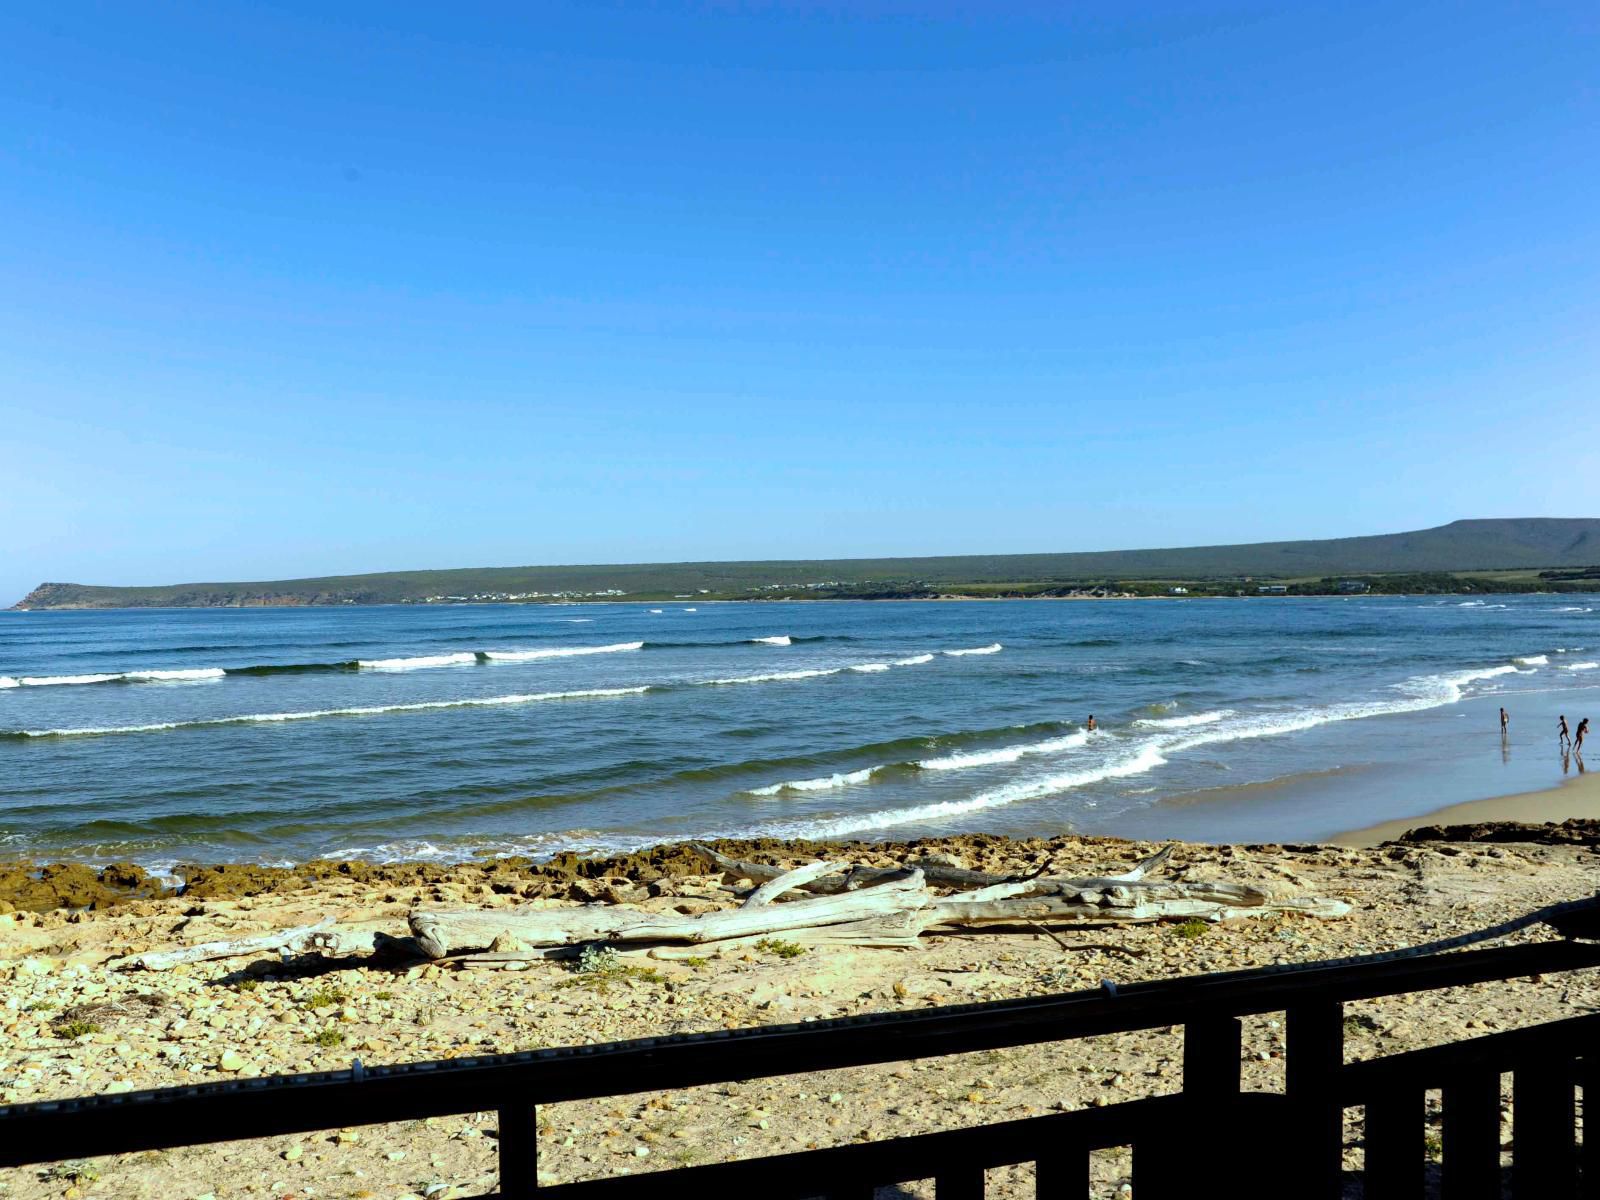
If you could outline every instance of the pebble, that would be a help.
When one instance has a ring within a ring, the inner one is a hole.
[[[228,1072],[238,1072],[244,1069],[248,1060],[236,1050],[229,1049],[221,1055],[218,1065],[220,1070]]]

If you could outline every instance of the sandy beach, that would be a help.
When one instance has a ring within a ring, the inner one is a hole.
[[[1596,825],[1500,830],[1514,841],[1410,842],[1375,846],[1178,846],[1166,874],[1178,880],[1224,880],[1350,901],[1354,911],[1336,921],[1284,915],[1198,927],[1160,924],[1040,933],[925,936],[915,950],[738,947],[684,962],[631,959],[618,971],[587,975],[548,961],[509,971],[254,957],[152,972],[108,970],[110,957],[298,925],[331,914],[347,927],[403,931],[406,913],[417,907],[506,909],[625,903],[647,912],[705,912],[734,906],[751,882],[709,872],[698,857],[671,847],[602,862],[505,860],[455,866],[324,864],[298,869],[229,868],[197,873],[186,896],[129,896],[142,885],[110,880],[121,896],[91,909],[57,908],[0,915],[0,1104],[271,1074],[418,1060],[795,1021],[1092,988],[1107,978],[1129,981],[1379,951],[1471,930],[1596,889]],[[1052,1047],[1043,1067],[1037,1047],[555,1107],[540,1110],[540,1180],[549,1183],[746,1157],[1095,1105],[1176,1089],[1181,1075],[1179,1037],[1147,1031]],[[0,1172],[0,1195],[20,1198],[297,1196],[447,1200],[491,1189],[495,1178],[495,1116],[484,1114]],[[1572,1015],[1600,1002],[1600,980],[1588,973],[1349,1006],[1349,1054],[1364,1058],[1468,1034]],[[724,852],[785,866],[824,856],[883,866],[927,858],[987,871],[1023,873],[1048,860],[1075,872],[1121,869],[1154,845],[1092,838],[1019,839],[969,835],[909,844],[722,844]],[[1281,1087],[1283,1030],[1271,1016],[1247,1021],[1243,1068],[1246,1087]],[[1114,1197],[1129,1180],[1126,1155],[1096,1155],[1096,1195]],[[996,1196],[1032,1195],[1029,1170],[1018,1167],[991,1179]]]
[[[1427,831],[1441,827],[1474,827],[1495,823],[1539,824],[1577,819],[1600,820],[1600,774],[1581,773],[1556,787],[1452,805],[1421,816],[1384,822],[1338,835],[1330,840],[1333,844],[1349,846],[1373,846],[1401,837],[1411,830]]]

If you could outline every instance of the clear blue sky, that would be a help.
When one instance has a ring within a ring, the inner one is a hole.
[[[1468,516],[1599,515],[1600,8],[1593,4],[758,4],[230,4],[11,4],[0,11],[0,602],[46,580],[137,583],[542,562],[1111,548],[1392,531]]]

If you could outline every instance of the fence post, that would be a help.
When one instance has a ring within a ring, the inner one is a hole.
[[[1185,1109],[1196,1128],[1203,1128],[1223,1115],[1239,1099],[1242,1026],[1237,1018],[1225,1015],[1198,1016],[1184,1024],[1182,1078]],[[1206,1191],[1208,1182],[1220,1195],[1231,1166],[1222,1155],[1196,1158],[1196,1147],[1186,1147],[1181,1153],[1175,1148],[1184,1135],[1179,1128],[1164,1128],[1136,1141],[1133,1148],[1133,1187],[1140,1200],[1167,1200]]]
[[[1337,1093],[1338,1076],[1343,1064],[1343,1013],[1340,1001],[1311,1001],[1287,1009],[1286,1091],[1298,1133],[1298,1153],[1305,1200],[1339,1200],[1342,1192],[1343,1112]]]
[[[1573,1196],[1577,1188],[1576,1117],[1572,1059],[1552,1051],[1550,1060],[1516,1066],[1513,1072],[1513,1189],[1516,1196]]]
[[[1442,1162],[1441,1193],[1450,1200],[1499,1200],[1501,1193],[1500,1108],[1501,1076],[1493,1070],[1485,1070],[1445,1085],[1442,1090]]]
[[[533,1104],[507,1104],[498,1109],[499,1121],[498,1144],[500,1176],[499,1195],[503,1200],[531,1200],[537,1186],[537,1110]]]

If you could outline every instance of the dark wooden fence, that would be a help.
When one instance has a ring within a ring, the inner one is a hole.
[[[822,1196],[866,1200],[876,1188],[933,1178],[939,1200],[980,1200],[989,1167],[1035,1163],[1039,1197],[1085,1197],[1092,1150],[1131,1146],[1137,1200],[1257,1193],[1331,1200],[1359,1180],[1369,1200],[1420,1196],[1437,1188],[1448,1198],[1534,1197],[1600,1196],[1600,1139],[1579,1141],[1577,1094],[1600,1076],[1600,1013],[1351,1064],[1343,1062],[1344,1002],[1600,966],[1600,944],[1549,941],[1387,961],[1213,974],[1045,997],[604,1045],[231,1082],[0,1108],[0,1167],[498,1109],[501,1199],[633,1200],[673,1186],[698,1195],[748,1194],[771,1200]],[[1184,1032],[1183,1091],[1103,1107],[806,1152],[543,1187],[536,1185],[536,1106],[1174,1026]],[[1241,1092],[1241,1016],[1286,1012],[1286,1079],[1283,1093]],[[1364,1107],[1364,1171],[1347,1181],[1341,1163],[1344,1109]],[[1514,1099],[1513,1172],[1502,1178],[1499,1107],[1502,1077],[1511,1074]],[[1442,1089],[1442,1154],[1425,1147],[1425,1092]]]

